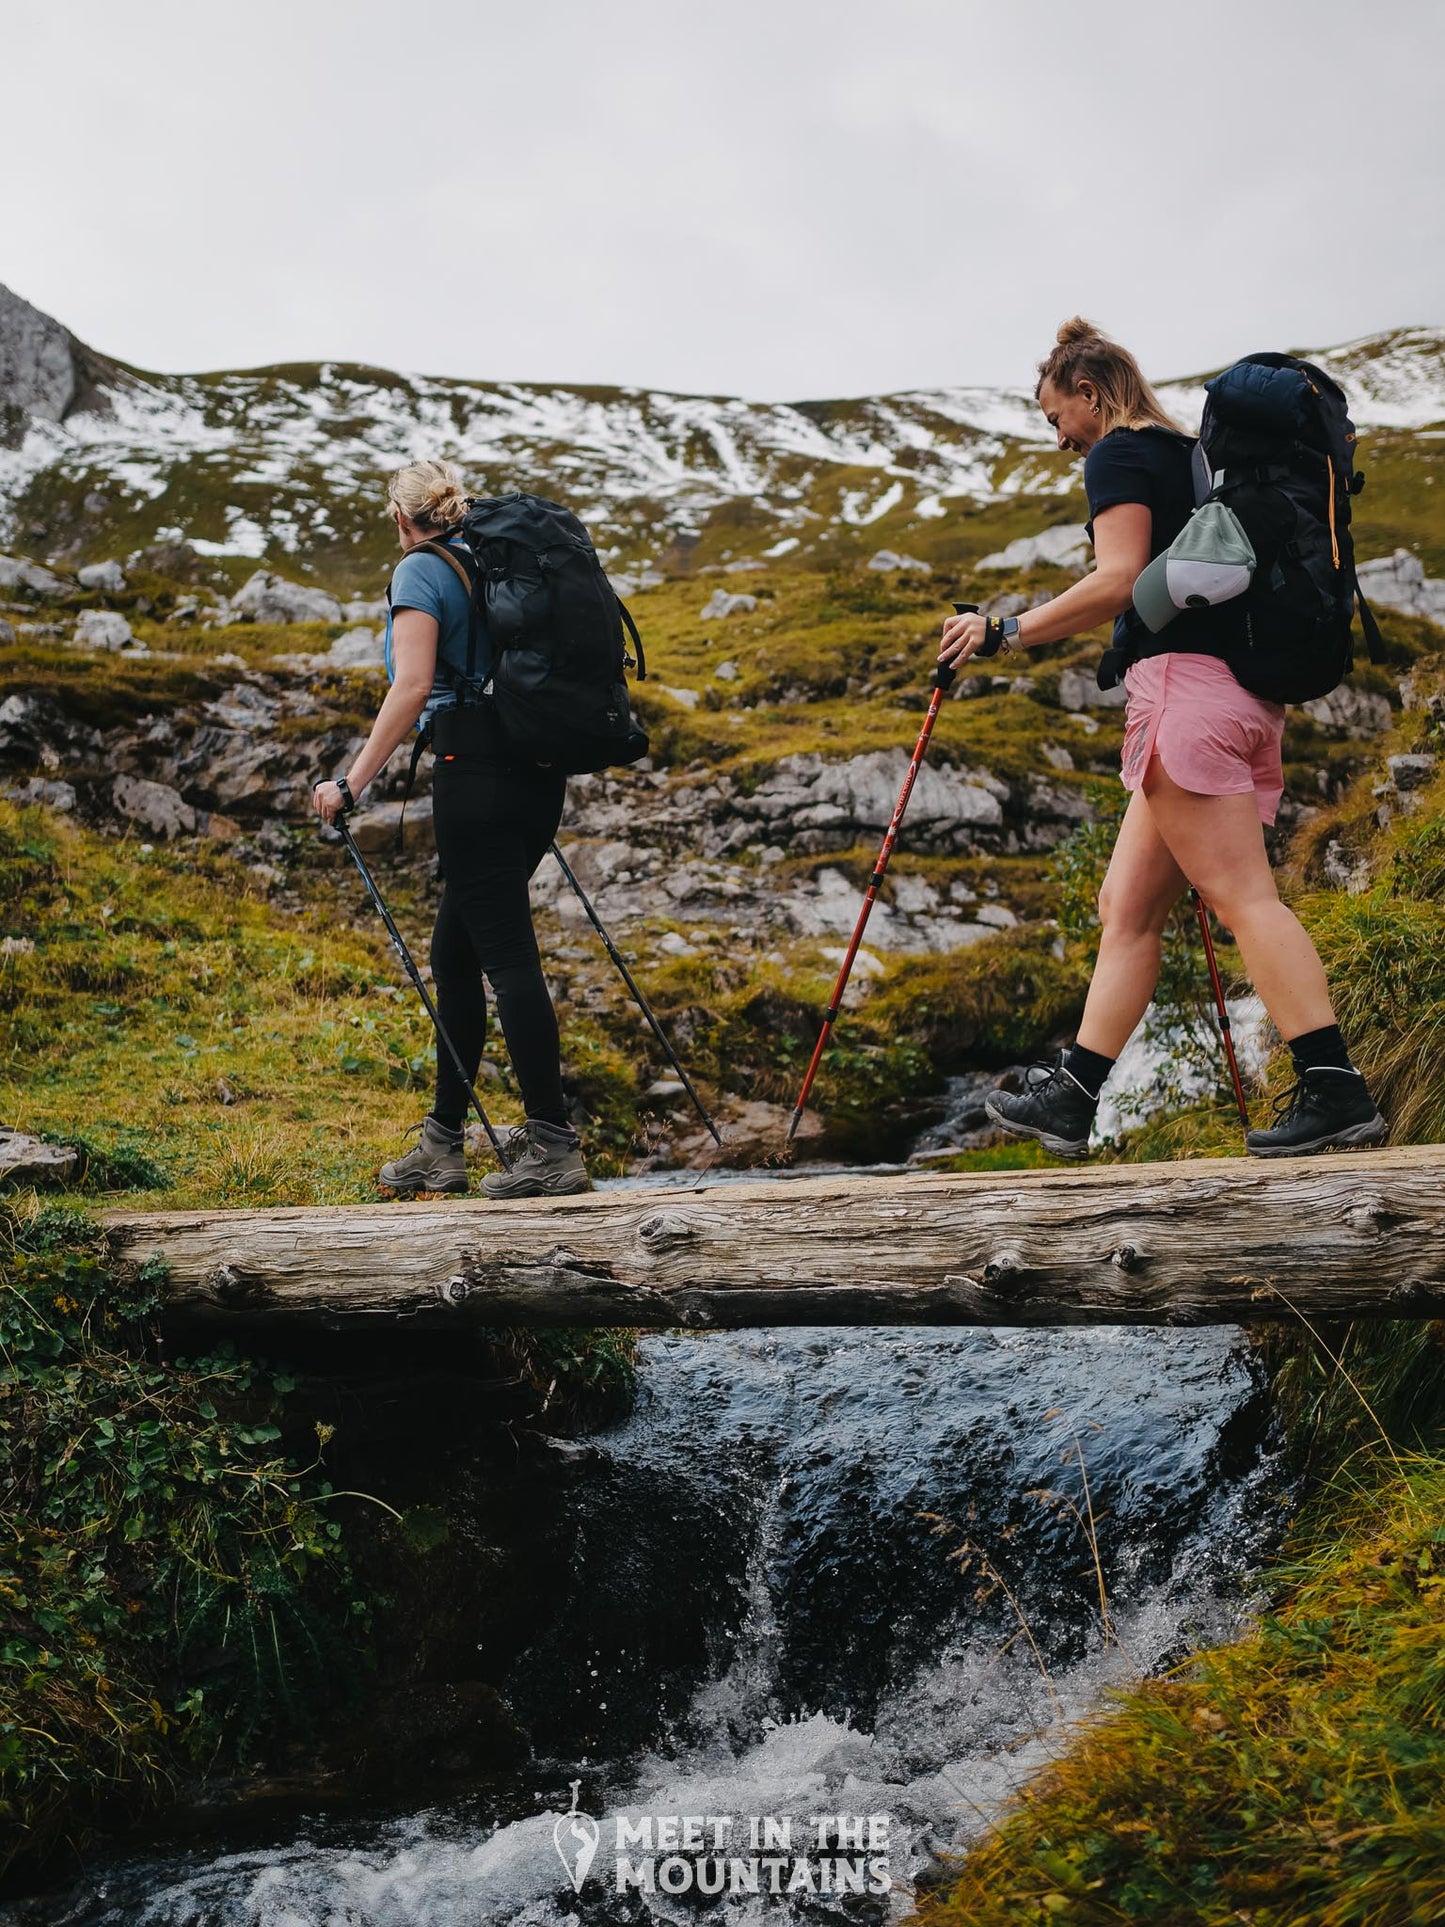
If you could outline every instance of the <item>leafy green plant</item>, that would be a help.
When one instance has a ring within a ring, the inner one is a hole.
[[[153,1322],[164,1274],[157,1264],[117,1272],[101,1232],[74,1210],[0,1212],[0,1813],[8,1820],[6,1857],[40,1851],[62,1830],[75,1839],[114,1803],[154,1797],[187,1766],[249,1760],[281,1722],[304,1731],[319,1708],[357,1677],[350,1631],[370,1610],[353,1581],[319,1450],[306,1465],[282,1448],[280,1420],[290,1379],[227,1351],[166,1362],[156,1349]]]

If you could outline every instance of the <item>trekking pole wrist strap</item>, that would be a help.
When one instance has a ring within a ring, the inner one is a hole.
[[[353,811],[356,806],[356,801],[346,777],[342,775],[334,779],[336,787],[340,792],[344,809],[348,812]]]

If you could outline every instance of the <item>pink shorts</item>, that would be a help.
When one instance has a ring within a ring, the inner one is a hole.
[[[1263,700],[1243,688],[1220,658],[1190,653],[1166,653],[1136,661],[1126,673],[1127,707],[1121,774],[1126,789],[1139,790],[1153,756],[1157,754],[1167,775],[1183,790],[1213,796],[1254,793],[1261,821],[1272,825],[1282,793],[1281,741],[1286,712],[1283,705]]]

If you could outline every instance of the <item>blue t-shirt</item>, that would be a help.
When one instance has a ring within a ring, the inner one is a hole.
[[[458,692],[443,668],[443,662],[464,677],[466,672],[471,601],[457,572],[439,556],[424,550],[414,550],[404,555],[393,571],[385,638],[385,660],[388,677],[394,681],[393,617],[400,608],[415,608],[431,616],[438,622],[438,666],[432,690],[418,720],[418,729],[424,728],[438,709],[456,705]],[[484,630],[479,633],[476,660],[476,679],[479,687],[489,679],[492,668]],[[449,545],[465,554],[465,545],[456,539]]]
[[[1109,508],[1124,503],[1140,503],[1151,510],[1150,560],[1169,548],[1194,509],[1193,439],[1181,433],[1152,426],[1141,429],[1116,428],[1101,438],[1085,455],[1083,480],[1090,514],[1086,532],[1092,543],[1094,518]],[[1226,657],[1235,633],[1212,609],[1186,609],[1155,636],[1131,607],[1114,620],[1113,645],[1131,658],[1180,651]]]

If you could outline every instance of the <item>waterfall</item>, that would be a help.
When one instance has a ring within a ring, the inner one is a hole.
[[[902,1917],[941,1852],[961,1852],[1108,1685],[1160,1669],[1198,1643],[1231,1637],[1249,1611],[1249,1576],[1278,1530],[1282,1474],[1268,1437],[1264,1391],[1243,1339],[1228,1330],[989,1331],[894,1328],[656,1335],[642,1340],[637,1405],[594,1449],[538,1529],[553,1536],[566,1582],[535,1605],[534,1634],[506,1686],[538,1749],[530,1766],[472,1799],[378,1819],[300,1817],[267,1842],[111,1860],[62,1897],[23,1903],[0,1920],[41,1927],[563,1927],[563,1923],[890,1921]],[[887,1891],[731,1891],[705,1898],[709,1880],[749,1879],[751,1829],[792,1840],[783,1870],[813,1887],[870,1858],[811,1846],[821,1815],[885,1826]],[[653,1852],[653,1874],[692,1882],[687,1891],[616,1891],[617,1869],[649,1858],[618,1838],[667,1840],[688,1817],[729,1827],[728,1851]],[[561,1855],[595,1831],[596,1848],[579,1892]]]

